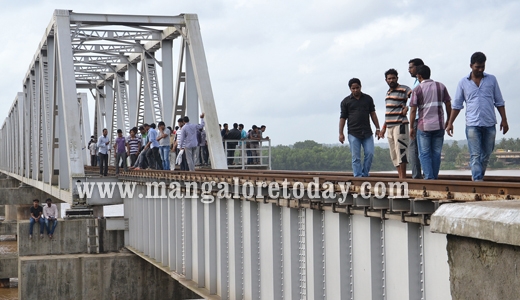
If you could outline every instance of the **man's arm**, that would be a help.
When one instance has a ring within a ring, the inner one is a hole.
[[[343,134],[346,121],[346,119],[342,118],[340,118],[339,127],[339,141],[342,145],[344,143],[345,139],[344,132]]]
[[[502,120],[500,124],[500,130],[504,132],[502,133],[505,134],[508,132],[509,128],[506,115],[505,106],[500,106],[496,108],[498,110]]]
[[[46,207],[43,207],[43,212],[44,218],[48,218],[48,213],[47,215]]]
[[[455,120],[460,112],[460,109],[458,109],[452,108],[448,122],[448,123],[446,127],[446,131],[451,138],[453,135],[453,124]]]
[[[445,103],[447,117],[446,118],[446,122],[445,127],[446,127],[449,121],[449,119],[451,115],[452,110],[451,101],[449,100],[448,99]]]
[[[379,141],[380,135],[380,129],[378,120],[377,115],[375,111],[372,111],[370,114],[370,116],[376,128],[375,136],[376,136]]]
[[[411,139],[415,139],[415,134],[416,134],[414,129],[415,127],[415,122],[417,111],[417,106],[414,106],[410,107],[410,130],[409,128],[410,137]]]
[[[200,116],[200,124],[198,124],[196,125],[196,129],[199,130],[203,128],[204,128],[205,124],[204,119],[205,114],[203,112]]]

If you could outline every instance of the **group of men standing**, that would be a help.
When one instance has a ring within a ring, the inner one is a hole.
[[[339,142],[345,142],[344,125],[348,125],[348,139],[352,155],[352,164],[354,176],[368,177],[374,152],[374,141],[369,119],[370,117],[376,128],[375,137],[382,138],[387,134],[392,161],[398,172],[400,180],[406,178],[406,166],[410,161],[413,179],[437,179],[441,162],[441,156],[445,130],[451,137],[453,133],[453,123],[466,103],[466,134],[470,156],[470,164],[473,181],[482,181],[495,143],[496,126],[495,106],[501,117],[500,129],[505,134],[509,129],[506,116],[505,105],[495,76],[484,73],[486,57],[482,52],[476,52],[471,56],[470,63],[471,73],[459,81],[453,102],[445,85],[430,78],[432,70],[418,58],[410,60],[408,69],[411,76],[416,78],[413,89],[398,83],[398,73],[394,68],[385,72],[385,80],[389,87],[385,100],[385,122],[380,129],[373,98],[361,92],[361,81],[355,77],[348,82],[351,94],[341,101],[341,111],[339,127]],[[361,163],[361,145],[364,150],[364,161]],[[410,110],[410,117],[406,117]],[[406,105],[409,98],[409,107]]]
[[[116,168],[116,175],[119,174],[119,168],[121,167],[128,172],[127,161],[130,157],[130,169],[143,169],[170,170],[172,158],[171,151],[186,152],[183,156],[184,161],[181,167],[186,165],[185,170],[194,170],[195,165],[194,163],[195,149],[199,144],[197,134],[204,126],[204,112],[201,116],[201,124],[191,124],[188,117],[179,119],[179,125],[175,134],[171,127],[166,127],[164,122],[159,122],[157,127],[154,123],[150,124],[145,123],[138,128],[134,127],[129,131],[129,135],[125,137],[121,129],[117,129],[117,137],[114,142],[113,148]],[[99,161],[100,175],[107,176],[108,170],[108,157],[111,150],[109,146],[110,142],[107,129],[103,129],[102,134],[95,143],[93,136],[89,146],[91,157],[91,165],[95,166],[97,161]]]
[[[234,160],[236,148],[244,143],[247,157],[247,164],[260,164],[261,162],[260,141],[269,139],[268,135],[264,139],[263,134],[266,129],[265,125],[258,126],[254,124],[249,131],[246,131],[243,124],[233,123],[233,129],[229,130],[227,123],[224,123],[224,128],[220,128],[222,138],[224,142],[224,149],[227,149],[227,165],[234,165]]]

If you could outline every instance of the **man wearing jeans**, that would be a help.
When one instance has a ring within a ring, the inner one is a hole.
[[[47,205],[46,204],[43,208],[43,215],[45,219],[45,223],[48,235],[51,240],[58,222],[57,220],[58,214],[58,210],[56,205],[51,203],[53,202],[52,201],[49,197],[46,201]],[[50,222],[54,222],[53,223],[52,229],[48,226]]]
[[[107,176],[108,170],[108,145],[110,142],[109,138],[107,136],[108,132],[106,128],[102,130],[103,134],[103,135],[98,138],[97,146],[98,148],[98,153],[100,161],[100,175]]]
[[[170,130],[166,127],[164,122],[160,121],[158,124],[159,132],[157,139],[159,142],[160,148],[159,148],[161,160],[162,162],[162,169],[165,170],[170,170],[170,158],[169,154],[170,148]]]
[[[187,164],[190,171],[195,171],[195,159],[196,149],[198,144],[197,139],[197,131],[203,128],[205,124],[204,121],[204,112],[200,116],[200,124],[195,124],[189,123],[189,119],[186,115],[184,118],[184,125],[182,129],[182,139],[180,142],[180,148],[185,151],[186,155]]]
[[[452,136],[453,132],[453,123],[463,107],[463,103],[466,102],[466,135],[468,142],[468,146],[470,153],[470,164],[473,181],[482,181],[484,177],[489,158],[494,148],[496,131],[496,116],[493,108],[496,107],[501,117],[500,129],[505,135],[509,128],[506,115],[505,105],[496,77],[490,74],[484,73],[485,68],[486,56],[481,52],[476,52],[471,56],[470,63],[471,72],[468,76],[461,79],[458,85],[449,121],[446,127],[447,134]]]
[[[418,144],[420,161],[424,172],[424,179],[437,179],[441,162],[441,155],[444,138],[444,131],[445,125],[444,112],[442,107],[443,103],[446,106],[447,120],[451,113],[451,99],[446,88],[442,83],[431,80],[430,77],[431,72],[428,66],[424,65],[417,68],[417,77],[421,84],[414,89],[410,105],[411,109],[410,118],[411,125],[410,136],[413,139],[416,135]],[[418,110],[418,124],[414,127],[415,119]],[[417,126],[417,132],[414,131]]]
[[[411,138],[409,144],[408,150],[410,166],[412,171],[412,179],[422,179],[421,164],[419,158],[417,143],[417,138],[415,135],[415,138]],[[409,65],[408,70],[412,78],[416,78],[413,85],[412,90],[416,88],[419,84],[416,74],[417,74],[417,67],[424,65],[423,59],[418,58],[414,58],[409,61]],[[413,128],[416,133],[417,131],[417,123],[418,125],[417,118],[413,124],[415,127]]]
[[[118,175],[119,173],[119,167],[122,159],[123,167],[125,172],[128,171],[127,168],[127,142],[125,137],[123,137],[122,130],[118,128],[117,133],[118,137],[116,138],[114,146],[114,150],[116,169],[115,174]]]
[[[379,139],[380,130],[373,100],[370,96],[361,92],[361,84],[360,80],[356,78],[352,78],[348,84],[352,95],[347,96],[341,103],[341,112],[339,126],[339,141],[343,144],[345,140],[344,132],[344,127],[347,120],[348,132],[348,139],[352,155],[352,164],[353,172],[355,177],[368,177],[374,152],[374,142],[370,125],[369,116],[376,127],[376,135]],[[361,165],[361,146],[363,146],[364,152],[364,161]]]
[[[43,235],[45,223],[44,219],[42,215],[43,211],[43,208],[39,205],[39,201],[38,199],[34,199],[33,201],[33,205],[30,209],[30,215],[31,213],[30,221],[29,234],[29,238],[32,239],[33,229],[34,223],[39,223],[40,229],[40,237],[43,238]]]

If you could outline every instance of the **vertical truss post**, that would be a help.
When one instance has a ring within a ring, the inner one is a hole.
[[[207,139],[212,168],[217,169],[227,169],[227,163],[222,144],[222,139],[218,127],[218,118],[211,85],[206,58],[204,52],[201,34],[197,15],[193,14],[184,15],[186,24],[189,52],[191,59],[201,110],[205,112],[206,132]]]
[[[32,131],[31,135],[32,139],[31,141],[32,161],[32,179],[39,180],[40,174],[40,158],[41,142],[40,137],[42,128],[41,127],[40,110],[41,112],[41,83],[40,70],[41,55],[40,60],[35,62],[34,71],[33,82],[34,80],[33,89],[34,89],[32,94],[34,97],[32,100]]]
[[[173,40],[169,39],[162,41],[162,82],[163,109],[163,120],[167,126],[173,126],[173,128],[175,124],[175,120],[173,120],[174,115],[174,105],[173,74]]]
[[[186,41],[182,40],[180,44],[179,58],[178,61],[176,83],[175,87],[174,120],[174,126],[177,119],[185,115],[186,111],[186,93],[185,88],[186,74],[183,70],[184,60],[186,45]]]
[[[88,104],[87,93],[78,93],[78,105],[80,113],[80,127],[82,139],[82,149],[85,148],[82,152],[83,156],[84,165],[88,165],[90,160],[89,161],[90,156],[88,147],[87,147],[90,140],[91,132]]]
[[[129,118],[130,126],[135,126],[139,125],[140,126],[144,124],[138,123],[138,119],[137,115],[138,111],[138,92],[137,69],[137,63],[129,63],[128,66],[128,106]]]
[[[58,104],[63,107],[62,116],[66,140],[61,142],[60,147],[65,147],[67,162],[65,165],[60,165],[60,169],[67,168],[68,172],[71,176],[84,176],[84,167],[82,159],[80,158],[81,144],[79,127],[76,121],[80,118],[77,107],[72,99],[76,99],[76,87],[73,60],[72,46],[70,36],[70,26],[69,11],[63,10],[55,10],[57,46],[59,55],[60,78],[57,80],[61,81],[61,85],[62,102]],[[72,177],[68,177],[66,183],[60,183],[60,186],[67,188],[72,188]]]

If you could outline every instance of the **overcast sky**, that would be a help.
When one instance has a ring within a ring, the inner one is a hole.
[[[339,106],[342,99],[350,93],[347,83],[350,78],[357,77],[362,81],[362,90],[373,97],[381,125],[384,117],[384,97],[388,87],[384,80],[384,72],[391,67],[399,70],[399,83],[412,86],[413,80],[407,71],[410,58],[421,57],[432,70],[432,78],[445,84],[453,98],[459,80],[470,73],[469,60],[473,52],[482,50],[487,56],[486,72],[496,75],[506,102],[506,109],[511,130],[505,137],[520,138],[520,127],[517,72],[520,68],[520,18],[520,1],[490,0],[430,1],[377,1],[373,0],[357,1],[344,0],[296,1],[239,0],[233,1],[97,1],[44,1],[28,0],[24,1],[3,1],[0,13],[1,37],[4,46],[0,48],[0,119],[2,123],[17,93],[22,91],[22,81],[33,56],[55,9],[67,9],[84,13],[138,14],[155,15],[177,15],[181,13],[198,13],[220,123],[243,123],[247,126],[265,124],[274,144],[288,144],[309,139],[328,144],[338,143]],[[455,124],[455,139],[465,139],[463,111]],[[497,139],[502,138],[502,133],[497,133]]]

